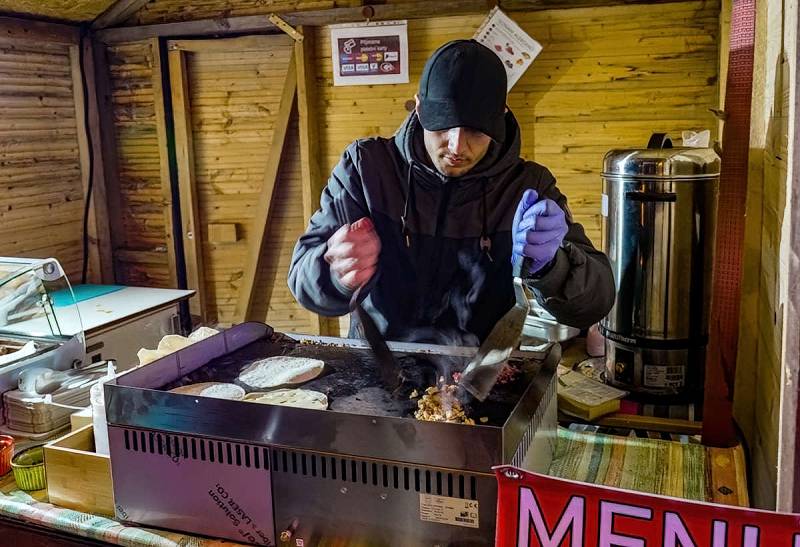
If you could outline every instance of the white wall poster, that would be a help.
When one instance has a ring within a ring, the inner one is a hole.
[[[507,72],[507,89],[510,90],[524,73],[542,50],[542,46],[525,32],[520,26],[495,6],[476,32],[473,38],[489,48],[502,60]]]
[[[407,27],[405,20],[336,25],[331,26],[331,46],[335,86],[351,85],[409,83]]]

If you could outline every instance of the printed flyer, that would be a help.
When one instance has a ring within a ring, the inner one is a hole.
[[[331,45],[334,76],[334,86],[352,85],[385,84],[408,83],[409,79],[407,29],[407,21],[385,21],[372,23],[335,25],[331,27]]]

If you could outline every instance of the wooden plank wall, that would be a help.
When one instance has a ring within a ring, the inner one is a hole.
[[[791,56],[796,38],[796,13],[786,8],[780,0],[758,2],[751,133],[751,147],[747,213],[740,337],[734,405],[735,416],[748,441],[752,471],[753,501],[756,507],[775,510],[780,420],[781,388],[781,359],[783,339],[783,306],[786,299],[786,241],[789,222],[786,205],[789,154],[788,127]],[[786,427],[794,428],[793,417]]]
[[[5,256],[54,257],[59,259],[73,283],[80,280],[82,259],[82,221],[84,207],[78,125],[84,120],[77,120],[69,44],[35,40],[4,38],[0,40],[0,191],[0,254]]]
[[[513,18],[545,47],[542,53],[512,91],[508,100],[523,129],[523,156],[548,166],[555,174],[577,220],[583,223],[594,242],[600,245],[600,171],[604,153],[615,147],[644,147],[652,131],[666,131],[679,136],[681,130],[710,128],[716,137],[717,122],[707,108],[718,106],[718,66],[719,2],[713,1],[513,13]],[[332,87],[329,30],[322,27],[316,46],[319,125],[322,171],[328,174],[346,145],[355,138],[374,135],[390,136],[407,115],[406,102],[412,100],[424,62],[435,48],[451,39],[471,37],[483,16],[458,16],[409,21],[411,81],[408,85]]]
[[[158,287],[174,287],[174,270],[170,265],[167,229],[169,206],[165,196],[170,192],[163,186],[169,183],[162,174],[162,162],[167,151],[159,142],[156,107],[154,97],[154,68],[157,64],[152,40],[108,46],[107,52],[112,92],[113,115],[117,152],[119,197],[122,214],[117,224],[121,229],[117,236],[118,246],[114,251],[117,281],[122,284]]]
[[[305,228],[301,195],[302,189],[297,113],[293,112],[292,118],[286,138],[281,166],[270,210],[268,237],[263,244],[261,266],[256,281],[252,317],[261,319],[278,330],[289,332],[313,333],[319,328],[316,317],[299,306],[288,289],[287,278],[294,244]]]

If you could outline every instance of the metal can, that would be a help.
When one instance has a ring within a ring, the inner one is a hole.
[[[720,159],[712,148],[673,148],[665,134],[654,134],[647,149],[612,150],[605,156],[603,169],[602,222],[603,246],[612,266],[616,285],[616,304],[601,323],[601,332],[605,336],[607,378],[611,383],[634,393],[681,402],[697,402],[702,398],[710,303]]]

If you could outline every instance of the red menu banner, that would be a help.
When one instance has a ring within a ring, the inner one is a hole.
[[[604,547],[638,547],[655,546],[678,547],[800,547],[800,515],[786,514],[669,498],[577,482],[526,472],[510,466],[495,467],[498,484],[496,547],[581,547],[590,545]]]

